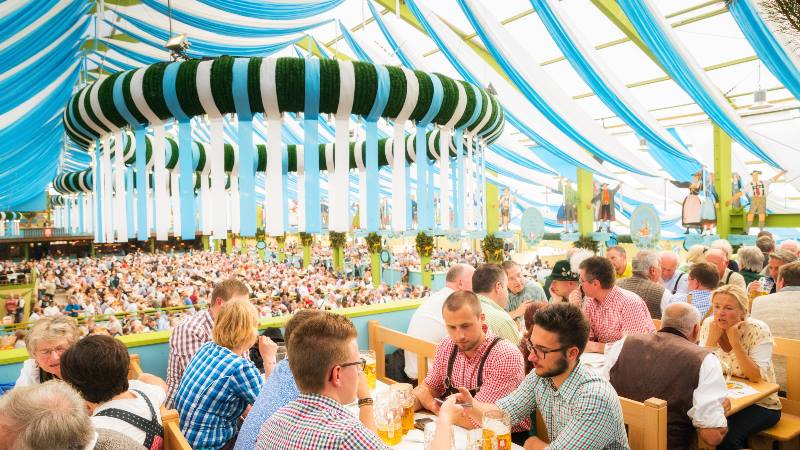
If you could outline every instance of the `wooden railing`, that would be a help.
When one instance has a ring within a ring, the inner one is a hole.
[[[436,351],[436,344],[432,342],[419,339],[398,331],[381,326],[379,321],[375,320],[368,321],[369,344],[369,348],[375,351],[376,359],[376,375],[377,379],[389,384],[397,382],[386,377],[385,368],[385,345],[390,345],[402,349],[407,352],[412,352],[417,355],[418,369],[418,380],[424,380],[427,373],[427,360],[434,358]]]

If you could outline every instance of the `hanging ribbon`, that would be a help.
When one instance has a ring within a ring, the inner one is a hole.
[[[174,237],[181,236],[182,223],[181,218],[181,207],[179,166],[177,164],[173,169],[168,172],[169,180],[169,189],[171,209],[172,232]]]
[[[84,234],[86,230],[85,227],[84,207],[85,197],[84,193],[79,193],[77,198],[78,216],[78,234]]]
[[[296,145],[296,159],[297,163],[296,178],[296,197],[295,197],[297,206],[296,209],[298,230],[307,230],[305,200],[305,173],[304,164],[305,158],[303,145]]]
[[[377,232],[380,227],[380,217],[379,194],[377,121],[384,109],[388,101],[390,86],[390,80],[388,71],[383,65],[375,65],[377,77],[377,90],[374,102],[370,111],[366,118],[366,206],[361,208],[366,221],[366,227],[369,232]]]
[[[415,107],[418,99],[419,89],[419,82],[412,70],[402,68],[406,81],[406,95],[403,106],[395,119],[393,134],[393,160],[391,160],[392,170],[392,231],[405,231],[407,227],[407,183],[405,145],[405,124]]]
[[[235,107],[238,118],[239,175],[240,215],[240,235],[250,237],[255,236],[256,230],[255,171],[256,161],[253,143],[253,129],[252,120],[253,114],[250,107],[248,93],[248,69],[250,58],[235,58],[233,66],[233,73],[232,90]]]
[[[270,236],[282,236],[286,229],[287,223],[284,219],[286,210],[287,192],[284,187],[282,169],[284,162],[282,146],[282,115],[280,111],[277,96],[277,88],[275,80],[277,60],[273,58],[263,59],[260,69],[261,91],[261,98],[266,117],[267,135],[266,188],[265,193],[266,231]]]
[[[339,101],[335,117],[336,128],[335,133],[334,164],[333,168],[328,167],[329,178],[330,218],[330,229],[339,232],[348,232],[350,227],[349,182],[349,159],[350,137],[349,133],[350,119],[353,104],[355,84],[355,76],[353,64],[349,61],[338,61],[339,73]]]
[[[114,132],[114,222],[114,230],[116,233],[116,242],[127,242],[128,237],[126,199],[125,174],[123,135],[121,131]]]
[[[195,240],[195,213],[193,167],[192,154],[192,137],[191,118],[183,112],[176,91],[177,87],[176,78],[182,62],[173,62],[166,67],[162,81],[162,89],[166,105],[178,122],[178,164],[171,174],[173,199],[179,199],[177,202],[173,200],[173,236],[180,235],[183,240]],[[177,182],[173,180],[177,177]]]
[[[319,142],[318,125],[320,84],[319,86],[320,70],[320,63],[318,57],[305,58],[304,125],[304,192],[303,205],[305,212],[305,231],[309,233],[319,233],[321,229],[319,158],[318,146]]]
[[[71,233],[72,227],[71,215],[70,206],[70,200],[68,196],[64,197],[65,202],[64,206],[60,208],[63,215],[62,220],[62,227],[64,227],[64,223],[67,233]]]
[[[222,116],[215,104],[210,85],[210,74],[213,61],[202,61],[197,66],[196,80],[198,97],[202,106],[208,117],[210,133],[210,143],[207,154],[207,162],[210,166],[210,175],[211,203],[217,212],[211,215],[211,228],[214,239],[225,239],[227,228],[227,215],[219,211],[228,211],[225,191],[226,177],[224,166],[225,153],[224,148],[224,124]]]
[[[233,145],[233,164],[232,169],[229,174],[229,180],[230,180],[228,189],[229,197],[229,207],[228,226],[232,233],[237,234],[240,232],[240,207],[239,174],[240,166],[238,145]]]
[[[113,91],[113,100],[116,108],[124,119],[129,123],[133,130],[136,161],[136,184],[140,190],[142,186],[146,186],[144,179],[145,173],[144,167],[146,162],[146,146],[144,129],[138,121],[130,112],[124,99],[123,90],[123,85],[125,76],[118,76],[114,82]],[[146,208],[142,200],[138,200],[141,196],[146,202],[146,194],[142,196],[137,194],[137,204],[138,208],[133,209],[133,205],[128,204],[126,208],[127,212],[128,238],[134,238],[133,232],[135,229],[139,240],[144,241],[149,235],[149,230],[146,229]],[[132,196],[134,191],[131,168],[128,168],[126,173],[129,179],[126,191],[129,204],[132,200]],[[134,217],[137,218],[134,224]],[[141,171],[142,175],[138,175]]]
[[[213,226],[213,216],[210,186],[210,180],[209,176],[211,171],[211,164],[209,160],[209,148],[198,143],[198,151],[203,154],[203,165],[200,171],[200,194],[199,196],[201,225],[200,226],[202,235],[209,236],[212,234]]]
[[[454,225],[457,230],[464,230],[464,213],[465,187],[464,183],[465,173],[463,157],[463,140],[462,129],[459,128],[454,131],[456,154],[456,158],[454,192],[455,190]]]
[[[100,163],[100,172],[102,175],[101,192],[101,196],[103,223],[103,242],[109,243],[114,241],[114,223],[113,206],[111,187],[112,183],[111,172],[110,153],[111,155],[110,137],[106,135],[101,138],[102,149]]]
[[[440,110],[443,96],[443,90],[441,81],[436,74],[432,74],[430,78],[432,82],[433,90],[431,104],[429,109],[423,117],[417,124],[416,129],[415,143],[416,147],[417,187],[417,200],[418,228],[421,230],[430,230],[433,228],[432,201],[432,187],[428,183],[428,173],[431,169],[428,157],[428,148],[426,136],[427,127]]]
[[[357,141],[354,146],[354,157],[358,174],[358,190],[359,194],[358,201],[358,217],[359,219],[358,228],[365,229],[367,228],[366,214],[367,192],[367,181],[365,159],[366,141]]]
[[[451,190],[449,185],[450,167],[450,148],[452,141],[452,136],[453,128],[458,121],[463,115],[466,105],[466,95],[462,83],[455,83],[458,91],[458,102],[454,113],[448,122],[442,128],[440,135],[440,210],[441,230],[448,230],[451,228],[450,217],[450,200]]]

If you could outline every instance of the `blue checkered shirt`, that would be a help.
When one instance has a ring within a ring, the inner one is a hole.
[[[675,293],[670,299],[669,304],[682,302],[684,303],[688,302],[688,296],[691,295],[691,304],[697,308],[701,317],[705,318],[711,306],[711,297],[712,291],[708,290],[693,290],[688,293]]]
[[[557,390],[550,378],[539,377],[533,370],[515,391],[497,401],[495,405],[510,415],[512,425],[521,422],[526,419],[538,408],[545,423],[550,441],[549,450],[601,449],[616,450],[629,449],[623,416],[618,397],[611,384],[592,371],[586,369],[579,363]]]
[[[332,398],[317,394],[301,394],[297,399],[277,411],[265,422],[260,431],[255,446],[256,450],[318,449],[365,450],[391,450],[373,432],[368,429],[348,410]]]
[[[180,416],[181,429],[193,449],[210,448],[220,448],[237,433],[237,421],[248,405],[255,401],[263,382],[262,376],[252,362],[213,342],[208,342],[201,347],[190,362],[182,379],[175,397],[175,404]]]
[[[250,450],[254,447],[259,430],[263,424],[267,420],[279,409],[296,399],[300,395],[287,359],[285,358],[277,363],[263,387],[251,410],[248,414],[239,432],[234,450]]]

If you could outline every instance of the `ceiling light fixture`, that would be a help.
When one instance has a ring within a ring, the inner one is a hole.
[[[761,79],[761,64],[759,61],[758,68],[758,75],[757,88],[754,92],[754,101],[752,105],[747,110],[761,110],[768,109],[774,106],[767,101],[767,91],[761,87],[760,83]]]

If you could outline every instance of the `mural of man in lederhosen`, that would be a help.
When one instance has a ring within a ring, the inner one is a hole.
[[[750,200],[750,206],[746,217],[747,223],[745,233],[747,233],[752,225],[754,216],[758,215],[760,227],[764,228],[767,214],[766,201],[771,184],[787,172],[784,169],[769,180],[760,180],[761,171],[755,170],[751,172],[751,183],[745,183],[743,189],[735,194],[731,199],[726,202],[729,206],[742,196],[746,194]]]

